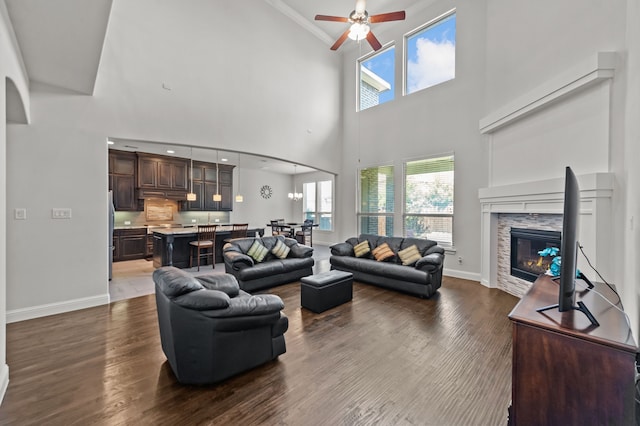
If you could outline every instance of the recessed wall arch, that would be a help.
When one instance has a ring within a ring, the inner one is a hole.
[[[22,96],[15,83],[10,77],[6,77],[5,88],[6,86],[6,119],[7,123],[18,124],[29,124],[29,114]]]

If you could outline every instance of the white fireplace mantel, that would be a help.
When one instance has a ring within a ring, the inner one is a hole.
[[[497,251],[497,224],[498,214],[505,213],[531,214],[534,222],[536,214],[563,214],[564,178],[558,178],[485,188],[479,189],[479,198],[481,205],[481,283],[488,287],[497,287],[497,259],[494,255]],[[611,201],[614,185],[614,175],[610,173],[593,173],[577,176],[580,189],[580,219],[579,238],[595,267],[606,274],[609,263],[608,258],[611,245]]]

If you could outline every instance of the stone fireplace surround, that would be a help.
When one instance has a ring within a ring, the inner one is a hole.
[[[511,226],[518,227],[554,230],[561,230],[564,193],[564,178],[559,178],[483,188],[479,190],[481,209],[481,283],[488,287],[499,288],[520,298],[527,290],[532,283],[511,276],[509,270],[510,241],[508,237]],[[577,176],[580,188],[580,213],[579,240],[591,262],[604,276],[611,276],[609,270],[611,263],[609,256],[611,245],[611,200],[614,184],[613,173],[592,173]],[[578,267],[587,273],[592,272],[583,257],[579,254]],[[506,230],[507,238],[503,237]]]

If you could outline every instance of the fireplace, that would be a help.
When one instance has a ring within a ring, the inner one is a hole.
[[[511,228],[511,249],[510,274],[533,283],[540,274],[545,273],[548,269],[553,257],[544,257],[539,255],[538,252],[547,248],[555,247],[560,249],[561,245],[561,232],[533,229]]]

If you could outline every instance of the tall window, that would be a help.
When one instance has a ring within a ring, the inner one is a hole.
[[[330,231],[333,229],[332,212],[332,181],[327,181],[309,182],[303,184],[303,202],[304,218],[312,220],[319,225],[318,230]]]
[[[362,169],[360,171],[360,199],[358,215],[360,233],[374,234],[384,236],[393,236],[394,190],[394,170],[393,166],[381,166]]]
[[[368,55],[358,60],[359,76],[359,110],[363,110],[371,107],[394,99],[395,54],[395,47],[391,46],[372,55]]]
[[[453,246],[453,238],[452,234],[454,209],[454,156],[441,157],[409,162],[405,163],[405,188],[404,223],[404,236],[415,237],[427,238],[436,241],[445,246]]]
[[[455,11],[451,11],[446,14],[410,33],[405,36],[405,73],[405,94],[409,94],[455,78],[456,16]]]

